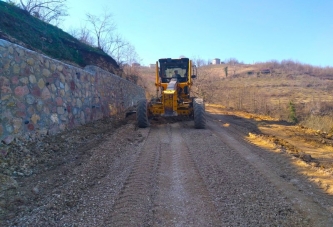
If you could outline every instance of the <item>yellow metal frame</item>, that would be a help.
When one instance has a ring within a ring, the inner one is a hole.
[[[149,111],[149,115],[160,116],[166,116],[165,109],[172,110],[173,113],[172,116],[178,116],[180,115],[185,116],[189,116],[193,114],[192,98],[190,98],[189,94],[186,94],[183,92],[178,96],[178,89],[180,88],[184,91],[185,87],[187,86],[189,91],[193,83],[191,78],[192,72],[192,61],[189,59],[188,78],[187,82],[183,82],[177,83],[177,89],[171,89],[173,90],[167,89],[168,83],[162,83],[159,76],[159,70],[158,61],[156,61],[156,78],[155,82],[156,90],[156,96],[161,97],[154,102],[150,102],[148,109]],[[172,95],[172,103],[169,102]],[[178,102],[180,98],[183,102]]]

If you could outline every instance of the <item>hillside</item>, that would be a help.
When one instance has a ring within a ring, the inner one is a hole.
[[[82,43],[67,33],[56,27],[50,24],[48,24],[30,15],[25,11],[15,6],[6,3],[0,0],[0,39],[4,39],[40,53],[42,53],[52,58],[82,67],[89,65],[95,65],[107,71],[118,74],[119,70],[119,67],[114,59],[101,50]]]
[[[328,67],[324,68],[306,65],[291,61],[284,61],[280,63],[274,62],[260,63],[249,65],[239,64],[228,65],[228,64],[202,66],[197,69],[198,77],[194,81],[194,86],[192,90],[192,96],[203,97],[207,103],[212,103],[221,105],[229,109],[245,111],[251,113],[268,115],[282,120],[296,123],[300,122],[305,126],[328,132],[332,130],[333,122],[333,98],[332,94],[333,86],[333,69]],[[139,71],[145,87],[151,97],[155,95],[155,69],[151,69],[146,67],[141,67]],[[293,105],[295,109],[295,117],[293,120],[291,108]],[[225,70],[227,66],[227,77]]]

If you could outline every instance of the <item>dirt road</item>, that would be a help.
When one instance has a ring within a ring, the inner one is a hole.
[[[333,226],[332,213],[333,198],[322,191],[298,172],[289,161],[288,157],[262,149],[245,139],[249,130],[256,131],[255,127],[239,124],[240,119],[228,117],[212,112],[208,117],[207,130],[195,130],[192,121],[153,123],[148,129],[137,129],[132,120],[112,132],[108,132],[93,140],[83,141],[81,146],[77,146],[64,157],[57,151],[58,156],[64,161],[59,165],[48,168],[40,164],[44,168],[27,177],[17,177],[18,187],[5,192],[12,197],[5,200],[6,210],[2,225],[7,226]]]

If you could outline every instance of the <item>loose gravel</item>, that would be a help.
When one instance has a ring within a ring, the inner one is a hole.
[[[30,175],[12,177],[11,186],[2,191],[0,207],[3,213],[0,226],[326,226],[332,216],[320,216],[328,219],[323,221],[316,220],[317,216],[297,205],[294,201],[298,193],[288,194],[283,187],[278,187],[268,174],[255,166],[256,148],[251,145],[243,145],[251,155],[247,155],[232,144],[236,141],[243,144],[244,140],[231,132],[227,137],[220,136],[222,132],[213,120],[209,120],[207,129],[196,130],[192,121],[153,123],[150,128],[138,129],[130,118],[126,124],[108,128],[106,121],[99,134],[97,126],[84,130],[75,137],[74,133],[62,135],[67,144],[53,144],[40,141],[39,148],[46,149],[57,145],[58,162],[54,164],[51,159],[43,158],[41,163],[35,154],[35,165]],[[82,138],[83,147],[78,145],[77,138]],[[53,150],[47,157],[56,155]],[[93,133],[94,137],[87,137]]]

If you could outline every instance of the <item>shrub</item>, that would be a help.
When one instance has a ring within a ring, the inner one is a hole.
[[[296,114],[296,109],[295,105],[291,100],[289,103],[289,108],[288,106],[289,112],[289,120],[293,123],[297,123],[298,121]]]

